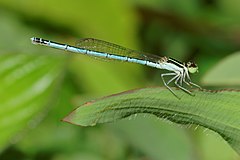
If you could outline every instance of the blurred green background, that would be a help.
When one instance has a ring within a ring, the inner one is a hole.
[[[129,48],[143,51],[162,56],[169,56],[182,61],[194,60],[199,66],[199,74],[192,75],[192,80],[205,88],[240,88],[239,72],[236,67],[240,67],[239,61],[234,63],[230,61],[226,67],[214,71],[230,55],[240,50],[240,1],[236,0],[104,0],[58,0],[41,0],[37,1],[27,0],[0,0],[0,123],[0,160],[7,160],[92,160],[214,160],[233,160],[240,159],[236,153],[220,136],[213,132],[197,126],[180,126],[149,115],[134,117],[111,124],[105,124],[92,127],[82,127],[64,123],[60,120],[79,105],[87,101],[108,95],[137,88],[152,86],[163,86],[160,76],[163,71],[139,65],[112,61],[105,62],[84,56],[69,54],[65,52],[31,44],[30,38],[34,36],[74,45],[79,38],[93,37],[118,44]],[[233,68],[224,71],[229,66]]]

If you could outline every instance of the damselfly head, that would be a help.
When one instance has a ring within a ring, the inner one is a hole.
[[[193,62],[188,62],[186,65],[186,66],[188,69],[189,73],[194,73],[198,72],[198,68],[197,64],[196,64]]]

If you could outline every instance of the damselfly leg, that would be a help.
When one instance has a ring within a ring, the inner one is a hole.
[[[173,95],[179,99],[181,98],[176,95],[176,93],[167,85],[170,83],[175,79],[180,76],[176,73],[163,73],[165,74],[161,74],[161,77],[164,84],[171,92]],[[176,75],[166,83],[164,79],[164,76],[173,76],[171,75]]]
[[[165,86],[173,93],[173,95],[179,99],[181,98],[178,96],[177,95],[168,85],[173,81],[175,80],[175,82],[174,82],[177,87],[189,94],[193,96],[194,96],[194,94],[182,86],[182,82],[186,83],[187,85],[192,86],[190,85],[199,86],[195,84],[190,81],[191,82],[188,82],[185,80],[185,76],[181,76],[180,72],[179,74],[177,73],[165,73],[160,75],[162,76],[161,77]],[[172,78],[167,82],[165,82],[164,76],[175,76]]]
[[[191,93],[191,92],[180,85],[178,84],[180,77],[180,75],[175,81],[175,85],[184,91],[193,96],[195,95]]]
[[[189,83],[194,86],[200,89],[201,90],[203,90],[202,87],[201,87],[198,85],[190,81]]]
[[[191,81],[190,77],[188,75],[188,78],[189,82],[186,81],[185,77],[183,78],[183,82],[189,86],[192,87],[194,86],[200,89],[201,90],[203,89],[198,85],[192,82]]]

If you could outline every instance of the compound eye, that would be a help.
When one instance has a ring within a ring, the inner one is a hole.
[[[190,67],[192,64],[192,62],[188,62],[187,65],[188,66]]]

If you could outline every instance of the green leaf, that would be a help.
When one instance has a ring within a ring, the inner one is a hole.
[[[107,97],[94,101],[88,102],[79,107],[66,117],[63,120],[70,123],[83,126],[92,126],[101,123],[112,122],[129,116],[135,114],[144,113],[153,114],[161,118],[180,124],[194,124],[205,127],[218,133],[240,154],[240,120],[239,118],[240,110],[239,106],[240,102],[240,91],[229,91],[225,90],[219,91],[202,91],[194,90],[195,96],[191,96],[180,90],[175,89],[175,92],[182,98],[180,100],[176,98],[165,88],[146,88],[142,89],[125,92]]]
[[[236,53],[231,55],[226,58],[225,58],[209,71],[203,78],[202,83],[207,85],[216,86],[224,85],[233,86],[240,85],[240,75],[238,70],[240,67],[240,63],[239,65],[240,59],[240,52],[238,52]]]
[[[39,54],[2,54],[0,57],[0,125],[0,150],[4,149],[9,142],[14,142],[21,137],[15,135],[21,131],[25,128],[31,128],[37,125],[41,118],[44,114],[39,113],[46,113],[46,107],[49,103],[53,101],[55,97],[52,96],[59,82],[63,67],[64,62],[62,58],[58,56],[54,56]],[[36,115],[39,115],[37,118]]]
[[[185,129],[179,127],[175,125],[169,125],[169,123],[162,122],[160,121],[156,121],[156,117],[152,115],[145,116],[129,117],[129,119],[124,119],[116,123],[112,123],[108,125],[112,127],[117,130],[117,132],[127,141],[124,143],[130,143],[133,148],[139,151],[149,159],[156,160],[192,160],[192,157],[195,156],[195,152],[193,148],[192,141],[188,136],[189,136]],[[134,120],[128,120],[132,118]]]

